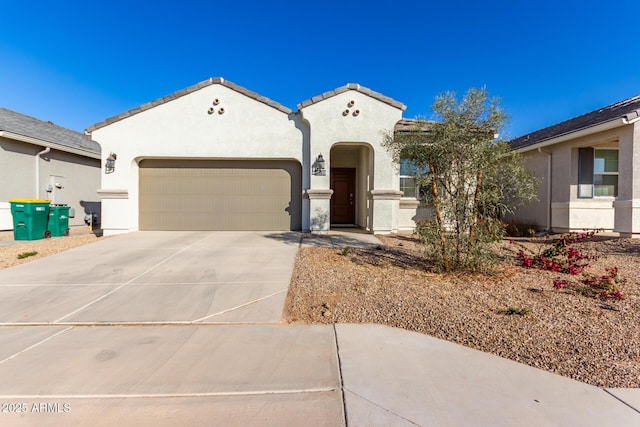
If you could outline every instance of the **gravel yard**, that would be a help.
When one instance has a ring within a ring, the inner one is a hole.
[[[13,234],[5,234],[0,237],[0,270],[47,256],[96,241],[100,238],[89,232],[87,228],[83,227],[81,228],[71,229],[70,236],[54,237],[48,239],[44,239],[31,241],[21,241],[5,246],[2,243],[8,243],[13,240]],[[22,259],[18,259],[18,255],[29,252],[37,252],[37,255],[29,256]]]
[[[597,237],[574,246],[583,251],[599,255],[588,270],[599,275],[607,267],[617,265],[626,281],[621,290],[625,300],[601,299],[584,296],[566,289],[556,290],[553,285],[554,278],[565,274],[520,267],[516,255],[518,246],[505,241],[499,250],[504,260],[493,275],[447,275],[430,273],[421,256],[421,249],[410,236],[380,237],[383,247],[368,249],[351,249],[347,255],[334,248],[303,248],[298,253],[284,312],[284,321],[290,323],[379,323],[427,334],[507,358],[600,387],[640,387],[640,240]],[[537,251],[542,244],[534,239],[516,242]],[[509,309],[529,309],[526,315],[508,314]]]

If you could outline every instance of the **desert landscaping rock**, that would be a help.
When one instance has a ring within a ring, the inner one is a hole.
[[[582,250],[599,256],[589,270],[597,274],[609,266],[619,266],[621,275],[628,281],[621,289],[625,299],[621,301],[595,299],[564,290],[555,290],[552,281],[559,274],[516,266],[515,247],[505,240],[501,252],[503,259],[493,275],[470,274],[448,275],[430,273],[420,248],[412,238],[406,236],[380,237],[384,245],[381,249],[356,248],[343,257],[339,248],[303,248],[298,253],[284,312],[284,321],[291,323],[378,323],[423,333],[491,353],[600,387],[640,387],[640,242],[636,240],[596,238],[579,245]],[[536,252],[542,247],[543,239],[517,241]],[[510,315],[506,312],[512,307],[529,309],[526,315]]]
[[[6,246],[0,245],[0,270],[10,267],[28,262],[93,242],[106,237],[98,237],[94,234],[89,232],[85,229],[72,230],[70,236],[56,237],[31,241],[22,241]],[[27,252],[37,252],[37,255],[28,257],[21,259],[17,259],[18,255]],[[13,235],[0,236],[0,241],[4,241],[13,240]]]

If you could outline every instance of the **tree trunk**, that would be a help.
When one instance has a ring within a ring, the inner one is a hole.
[[[469,236],[469,251],[473,250],[476,230],[476,225],[478,220],[479,202],[481,191],[481,187],[483,176],[483,169],[480,169],[477,176],[476,181],[476,187],[474,197],[472,218]]]
[[[444,229],[441,216],[440,207],[435,170],[432,162],[429,162],[429,168],[431,175],[431,188],[434,201],[434,207],[440,239],[442,258],[444,266],[445,271],[449,272],[450,270],[448,258],[446,252],[446,239],[444,233]]]

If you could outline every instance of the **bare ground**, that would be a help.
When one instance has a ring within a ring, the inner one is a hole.
[[[640,240],[596,238],[578,245],[583,251],[597,254],[598,258],[588,270],[596,274],[603,272],[605,267],[617,265],[626,281],[621,290],[625,299],[621,301],[605,300],[580,295],[567,289],[557,290],[553,288],[553,278],[567,275],[520,267],[515,256],[517,247],[506,240],[499,250],[503,259],[493,275],[448,275],[431,273],[423,259],[421,249],[410,236],[380,237],[384,245],[378,249],[353,249],[344,257],[340,249],[320,248],[303,248],[298,253],[282,320],[291,323],[380,323],[430,335],[507,358],[600,387],[640,387]],[[536,252],[544,241],[532,239],[519,242]],[[509,308],[528,309],[527,315],[507,314]]]
[[[22,241],[6,246],[1,245],[2,241],[8,241],[13,240],[13,234],[7,234],[0,236],[0,270],[54,254],[63,251],[97,241],[100,238],[89,232],[87,228],[83,228],[72,229],[69,236],[55,237],[45,239],[30,241]],[[38,252],[34,255],[19,259],[18,255],[30,252]]]

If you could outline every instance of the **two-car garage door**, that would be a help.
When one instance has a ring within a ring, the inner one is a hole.
[[[227,160],[223,161],[184,160],[142,160],[139,165],[139,230],[261,230],[268,231],[301,230],[301,168],[298,162],[290,161]]]

